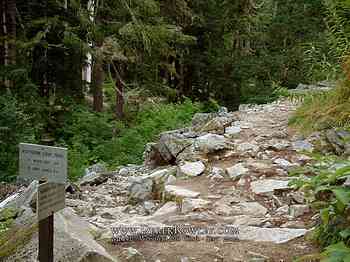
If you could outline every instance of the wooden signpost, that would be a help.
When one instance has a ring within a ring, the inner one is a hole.
[[[28,183],[34,180],[38,180],[39,182],[37,197],[37,213],[39,224],[39,252],[38,257],[40,262],[53,262],[53,250],[54,228],[54,213],[64,208],[65,206],[65,186],[67,179],[67,149],[63,148],[39,145],[21,143],[19,146],[19,169],[20,171],[18,181]]]

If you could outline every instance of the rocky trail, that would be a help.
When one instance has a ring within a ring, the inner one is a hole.
[[[288,170],[308,163],[311,159],[301,152],[313,150],[313,145],[288,128],[288,119],[296,108],[295,104],[288,100],[281,100],[270,104],[258,106],[242,105],[237,112],[229,113],[224,108],[217,113],[195,115],[191,127],[160,134],[159,143],[148,144],[145,153],[145,164],[140,166],[130,165],[108,173],[103,166],[98,164],[88,169],[87,173],[77,185],[70,184],[67,188],[66,209],[58,213],[55,226],[60,229],[62,220],[66,228],[57,230],[81,243],[80,250],[73,256],[58,237],[56,250],[61,250],[60,261],[152,261],[163,262],[212,261],[291,261],[298,256],[314,252],[316,248],[304,239],[316,222],[317,217],[306,204],[303,193],[292,189],[288,184],[291,179],[288,175]],[[205,228],[233,225],[238,228],[239,234],[234,236],[238,239],[223,240],[226,233],[217,237],[216,233],[208,232],[196,240],[166,241],[137,241],[110,243],[113,236],[111,228],[142,226],[144,232],[133,232],[132,236],[152,234],[145,231],[146,227],[161,228],[172,225],[189,225]],[[33,253],[23,252],[6,261],[32,261]],[[93,260],[74,260],[73,257],[87,257]],[[64,260],[64,255],[72,257],[68,260]],[[29,245],[34,246],[34,240]]]

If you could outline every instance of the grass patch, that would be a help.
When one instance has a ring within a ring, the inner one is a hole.
[[[0,258],[5,258],[13,254],[20,248],[24,247],[31,239],[34,233],[38,231],[38,226],[36,222],[35,224],[31,225],[32,226],[22,228],[18,227],[13,227],[4,233],[0,234]]]
[[[335,89],[328,92],[307,94],[305,97],[303,103],[297,110],[289,121],[290,125],[295,127],[305,134],[315,131],[337,127],[346,128],[346,129],[350,127],[350,81],[342,81]]]

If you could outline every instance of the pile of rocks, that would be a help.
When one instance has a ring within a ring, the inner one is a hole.
[[[224,107],[217,113],[205,114],[201,113],[194,116],[191,127],[162,133],[158,142],[147,145],[144,155],[145,159],[143,166],[129,165],[109,173],[101,163],[86,170],[86,174],[77,185],[67,185],[67,208],[58,214],[59,220],[56,225],[58,232],[57,239],[63,243],[58,248],[73,248],[70,261],[80,261],[90,253],[105,259],[100,261],[115,261],[96,241],[90,232],[94,232],[99,240],[112,238],[110,227],[143,225],[154,226],[164,226],[182,223],[191,224],[221,225],[232,224],[238,225],[240,229],[239,239],[260,242],[284,243],[304,235],[315,221],[302,192],[296,191],[289,185],[290,179],[287,175],[291,169],[307,164],[310,160],[303,152],[315,150],[314,140],[288,135],[288,118],[295,109],[295,104],[285,100],[265,105],[242,105],[239,111],[230,114]],[[11,196],[0,204],[0,208],[12,206],[28,211],[28,217],[34,214],[30,203],[34,197],[36,185],[32,184],[24,193]],[[334,139],[340,151],[348,149]],[[32,250],[35,238],[24,250]],[[134,256],[138,256],[137,251],[129,250]],[[71,231],[61,225],[70,225]],[[68,250],[61,255],[67,255]]]

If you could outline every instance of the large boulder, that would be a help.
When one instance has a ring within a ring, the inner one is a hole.
[[[129,199],[133,202],[140,202],[152,199],[159,196],[164,189],[164,185],[173,182],[177,179],[175,177],[177,170],[177,166],[172,166],[152,171],[151,173],[142,175],[143,176],[129,177],[130,184],[128,190],[129,195]]]
[[[154,182],[153,179],[147,176],[142,176],[144,177],[130,177],[130,181],[131,183],[128,189],[129,198],[131,201],[135,201],[138,202],[152,199],[153,186]]]
[[[55,214],[54,223],[54,253],[55,261],[86,262],[86,261],[103,262],[117,262],[118,260],[114,258],[99,244],[94,240],[94,236],[89,232],[93,231],[89,223],[82,220],[75,214],[71,208],[66,208],[60,211]],[[16,250],[16,253],[8,257],[5,261],[21,261],[26,262],[37,261],[37,256],[38,236],[36,232],[27,244],[19,250]]]
[[[102,173],[107,171],[106,165],[103,163],[99,163],[95,164],[86,168],[85,171],[85,175],[83,176],[88,176],[94,173]]]
[[[199,127],[204,125],[216,116],[216,114],[214,113],[197,113],[193,116],[192,121],[192,126],[195,127]]]
[[[326,138],[329,143],[333,149],[334,152],[339,155],[344,154],[344,153],[348,155],[350,154],[350,142],[349,144],[350,138],[350,133],[346,131],[342,130],[338,130],[332,129],[326,132]]]
[[[215,134],[207,134],[196,138],[196,139],[194,144],[196,149],[197,150],[206,154],[215,152],[221,150],[225,149],[230,148],[230,143],[224,136]]]
[[[164,161],[171,164],[175,162],[178,155],[182,152],[188,147],[192,145],[194,140],[193,138],[193,134],[189,133],[183,132],[185,130],[174,130],[176,131],[165,132],[160,135],[160,137],[159,141],[157,145],[157,149],[160,155]]]
[[[155,167],[159,165],[164,165],[162,164],[166,163],[158,150],[157,143],[147,143],[145,147],[145,149],[143,153],[144,165],[147,166]]]
[[[79,180],[78,185],[80,186],[91,185],[89,186],[99,185],[107,181],[109,177],[112,177],[116,174],[112,172],[111,173],[107,173],[107,169],[105,165],[102,163],[97,163],[85,169],[85,175]]]

